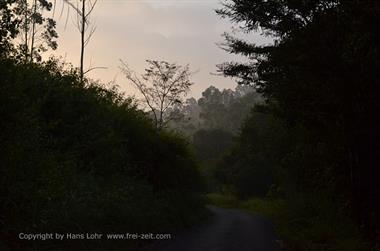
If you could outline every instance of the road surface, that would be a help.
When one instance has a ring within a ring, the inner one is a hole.
[[[241,210],[231,209],[224,209],[213,206],[208,206],[214,215],[210,221],[199,226],[174,236],[171,240],[163,241],[157,244],[152,250],[159,251],[279,251],[280,249],[276,241],[276,237],[273,226],[270,222],[260,215],[253,215]]]

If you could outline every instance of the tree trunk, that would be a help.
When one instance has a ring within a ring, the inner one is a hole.
[[[85,41],[85,35],[86,17],[86,12],[85,8],[86,0],[82,0],[82,5],[81,20],[82,18],[81,27],[81,48],[80,67],[80,77],[82,82],[83,82],[84,76],[84,59]]]
[[[28,39],[28,29],[29,31],[28,25],[29,27],[28,18],[28,2],[25,0],[24,13],[24,17],[25,21],[24,26],[24,37],[25,41],[23,51],[24,49],[25,63],[29,62],[28,61],[29,46]]]
[[[36,26],[35,20],[32,20],[33,23],[32,28],[31,40],[30,57],[30,61],[32,64],[33,60],[34,49],[35,37],[35,24]],[[34,0],[34,6],[33,15],[35,15],[37,11],[37,0]]]

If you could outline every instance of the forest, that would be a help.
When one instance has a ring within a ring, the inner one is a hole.
[[[20,233],[161,233],[183,234],[201,224],[210,224],[215,207],[227,210],[239,209],[252,214],[258,213],[271,221],[275,229],[277,250],[294,251],[380,251],[380,181],[379,170],[380,143],[378,122],[380,89],[380,1],[373,0],[223,0],[214,11],[219,18],[237,26],[244,33],[259,33],[272,39],[274,43],[260,44],[227,32],[223,34],[224,41],[220,46],[224,53],[239,56],[241,60],[220,62],[216,67],[218,75],[236,80],[236,88],[220,88],[216,82],[204,89],[200,98],[186,96],[194,85],[192,66],[151,59],[146,60],[146,70],[140,75],[125,61],[120,62],[120,73],[139,93],[138,97],[122,91],[116,86],[92,79],[88,73],[99,68],[85,65],[86,47],[95,32],[90,19],[93,10],[99,7],[96,0],[62,1],[75,14],[80,38],[80,62],[77,67],[56,57],[45,56],[59,47],[57,21],[45,14],[55,11],[56,0],[0,0],[0,250],[164,250],[152,240],[69,240],[31,241],[20,239]],[[224,248],[207,250],[235,250]]]

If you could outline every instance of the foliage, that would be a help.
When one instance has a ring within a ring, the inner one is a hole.
[[[56,23],[54,19],[45,17],[43,14],[44,11],[52,11],[53,5],[52,3],[46,0],[35,0],[31,1],[23,0],[19,0],[14,9],[15,14],[16,14],[21,22],[19,24],[19,40],[22,41],[18,44],[19,54],[25,62],[42,61],[41,53],[47,51],[48,48],[55,50],[58,45],[56,40],[58,37],[56,30]]]
[[[157,129],[160,130],[164,128],[171,119],[170,114],[168,114],[167,110],[177,104],[182,104],[183,97],[187,94],[190,89],[190,87],[193,83],[190,80],[191,73],[188,65],[182,66],[164,61],[146,60],[149,66],[141,76],[142,77],[137,77],[135,73],[129,68],[127,64],[123,63],[121,69],[125,76],[138,90],[143,97],[146,104],[152,112]]]
[[[220,90],[214,86],[210,86],[202,93],[202,97],[197,100],[193,98],[186,100],[186,102],[181,105],[173,107],[173,109],[168,109],[171,117],[176,118],[169,124],[169,128],[180,132],[190,136],[191,138],[198,130],[221,130],[236,135],[239,131],[242,123],[254,105],[262,102],[263,100],[261,96],[251,86],[237,86],[235,90],[227,89]]]
[[[219,190],[222,186],[215,175],[222,157],[232,146],[244,120],[254,105],[262,102],[262,98],[251,86],[237,86],[234,90],[228,89],[220,90],[214,86],[210,86],[202,93],[202,97],[197,100],[193,98],[187,100],[184,104],[175,106],[168,110],[169,116],[174,119],[167,124],[169,129],[185,135],[192,141],[196,156],[201,165],[201,174],[207,184],[207,189],[209,192]]]
[[[16,37],[19,31],[18,28],[20,21],[15,14],[13,10],[16,0],[2,0],[0,3],[0,58],[4,58],[4,57],[9,55],[10,52],[13,48],[11,41]]]
[[[339,251],[343,250],[352,251],[360,250],[365,251],[376,250],[368,243],[360,237],[359,232],[354,222],[343,214],[337,214],[334,208],[328,207],[329,203],[320,195],[315,195],[311,198],[304,198],[298,197],[291,200],[286,200],[279,198],[268,197],[262,198],[252,197],[245,200],[238,200],[237,197],[230,194],[208,194],[209,203],[224,208],[237,208],[242,209],[254,214],[258,213],[266,217],[275,223],[278,236],[278,242],[282,250],[289,251],[299,250],[312,251]],[[312,213],[311,207],[314,209]]]
[[[229,132],[220,129],[216,129],[206,130],[201,129],[196,132],[193,136],[193,143],[195,148],[198,153],[198,157],[200,160],[213,159],[217,159],[219,156],[230,148],[233,142],[233,135]]]
[[[201,109],[197,102],[196,98],[189,98],[184,102],[180,104],[178,103],[173,105],[173,107],[169,107],[167,110],[168,117],[172,119],[167,123],[167,128],[172,131],[178,132],[185,136],[191,138],[194,133],[201,128],[201,124],[200,115]]]
[[[277,179],[281,172],[280,168],[283,155],[287,146],[287,136],[284,128],[280,121],[275,119],[272,115],[259,112],[253,109],[251,115],[247,118],[242,127],[242,130],[233,148],[225,154],[215,173],[218,180],[224,184],[232,185],[236,190],[237,195],[242,198],[252,196],[266,196],[273,184],[278,184]]]
[[[222,91],[213,86],[211,86],[202,93],[202,97],[197,101],[201,109],[200,117],[204,127],[210,129],[222,129],[235,134],[239,132],[241,125],[255,103],[260,103],[262,99],[258,93],[252,88],[239,86],[233,91],[229,89],[225,89]]]
[[[379,58],[379,41],[380,35],[378,27],[380,6],[378,1],[346,1],[332,0],[298,1],[231,0],[226,2],[217,13],[236,23],[246,32],[259,31],[274,38],[274,44],[260,46],[226,34],[226,50],[231,53],[243,55],[249,59],[247,63],[225,63],[220,65],[220,71],[226,75],[236,77],[240,84],[253,84],[265,97],[273,114],[283,119],[289,127],[287,134],[292,136],[296,139],[287,141],[289,145],[281,155],[280,162],[285,174],[282,181],[289,197],[293,197],[300,192],[312,195],[321,193],[337,202],[327,207],[334,209],[329,213],[345,211],[361,230],[361,234],[375,243],[379,242],[380,211],[377,199],[380,194],[379,177],[376,170],[379,153],[379,134],[376,116],[379,112]],[[323,222],[326,218],[320,217],[318,221]]]
[[[143,111],[137,109],[134,100],[126,99],[114,89],[106,89],[100,85],[89,80],[82,82],[79,74],[73,70],[65,71],[57,61],[52,60],[41,65],[18,63],[9,59],[0,61],[0,115],[2,119],[0,126],[0,141],[2,146],[0,151],[1,241],[8,248],[48,250],[62,248],[78,251],[83,244],[92,250],[113,249],[112,245],[128,248],[125,243],[105,242],[21,242],[17,237],[18,232],[51,232],[68,233],[98,232],[102,233],[121,232],[170,232],[193,223],[203,216],[203,204],[201,196],[201,183],[194,158],[189,151],[187,142],[180,137],[167,132],[157,133],[153,124]]]
[[[211,192],[217,190],[220,186],[220,182],[216,179],[215,174],[220,163],[220,159],[223,154],[229,150],[233,144],[234,140],[233,134],[227,131],[219,129],[200,129],[194,133],[193,138],[193,147],[194,147],[197,159],[200,161],[201,165],[200,171],[207,184],[207,191]]]
[[[201,165],[200,170],[203,178],[206,182],[208,192],[215,191],[221,188],[220,182],[216,179],[215,174],[217,168],[220,164],[223,154],[231,148],[240,129],[242,123],[254,105],[262,102],[262,98],[254,89],[249,86],[237,86],[235,90],[225,89],[221,91],[214,86],[210,86],[202,93],[202,97],[197,100],[193,98],[187,99],[185,103],[177,104],[167,110],[168,115],[171,119],[168,124],[168,129],[182,134],[188,137],[193,144],[196,156]]]
[[[237,208],[239,204],[239,200],[232,194],[226,194],[212,193],[208,193],[207,196],[207,198],[210,204],[220,207],[225,208]]]

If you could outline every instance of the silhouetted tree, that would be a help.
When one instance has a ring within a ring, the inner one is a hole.
[[[302,178],[319,185],[312,188],[328,187],[335,192],[346,195],[344,205],[349,205],[360,226],[366,229],[367,234],[374,236],[380,225],[380,209],[376,199],[380,196],[379,176],[374,163],[378,163],[379,149],[379,138],[378,123],[375,118],[379,111],[379,97],[380,39],[380,31],[377,24],[380,20],[380,1],[359,1],[319,0],[314,1],[232,0],[224,2],[224,7],[216,11],[218,14],[239,25],[245,32],[260,31],[265,35],[270,35],[274,40],[273,44],[259,46],[253,43],[225,34],[226,44],[225,49],[231,53],[242,55],[249,59],[247,63],[226,63],[219,65],[219,69],[227,76],[236,77],[239,83],[254,85],[276,109],[278,114],[292,124],[300,124],[307,129],[309,141],[320,146],[314,153],[321,153],[305,161],[318,163],[313,170],[297,168],[297,172]],[[302,156],[300,148],[297,153]],[[325,163],[319,162],[324,158]]]
[[[202,94],[202,97],[198,100],[198,104],[201,108],[200,117],[202,121],[202,127],[210,129],[222,129],[235,134],[239,131],[241,124],[255,104],[262,102],[262,98],[252,87],[246,86],[245,87],[239,86],[234,91],[230,89],[225,89],[221,91],[217,88],[213,86],[209,86]]]
[[[193,83],[189,79],[191,75],[189,65],[181,66],[174,63],[170,63],[163,61],[147,60],[149,67],[145,69],[145,73],[139,77],[129,68],[127,64],[122,62],[121,69],[125,76],[138,90],[142,95],[146,104],[152,112],[157,129],[159,130],[163,129],[171,118],[167,112],[167,110],[175,105],[182,104],[183,100]]]
[[[16,2],[16,0],[4,0],[0,2],[0,58],[5,57],[9,53],[13,46],[11,42],[17,35],[19,31],[18,28],[20,21],[17,17],[14,11],[14,5]]]
[[[99,68],[105,68],[103,67],[91,67],[85,71],[84,69],[84,65],[85,49],[92,37],[96,30],[96,26],[93,25],[91,21],[91,15],[95,8],[98,0],[76,0],[76,3],[72,0],[63,0],[70,5],[75,12],[77,24],[76,25],[78,30],[80,34],[80,43],[81,47],[80,54],[80,75],[83,82],[84,75],[92,70]]]
[[[58,35],[55,29],[56,27],[56,22],[52,18],[48,18],[43,15],[43,11],[51,11],[53,6],[52,3],[46,0],[34,0],[32,1],[22,0],[17,2],[15,9],[15,12],[21,21],[20,26],[20,38],[22,42],[19,45],[20,52],[23,57],[25,62],[33,62],[34,60],[41,61],[41,53],[46,51],[49,47],[54,50],[57,49],[57,41]]]

